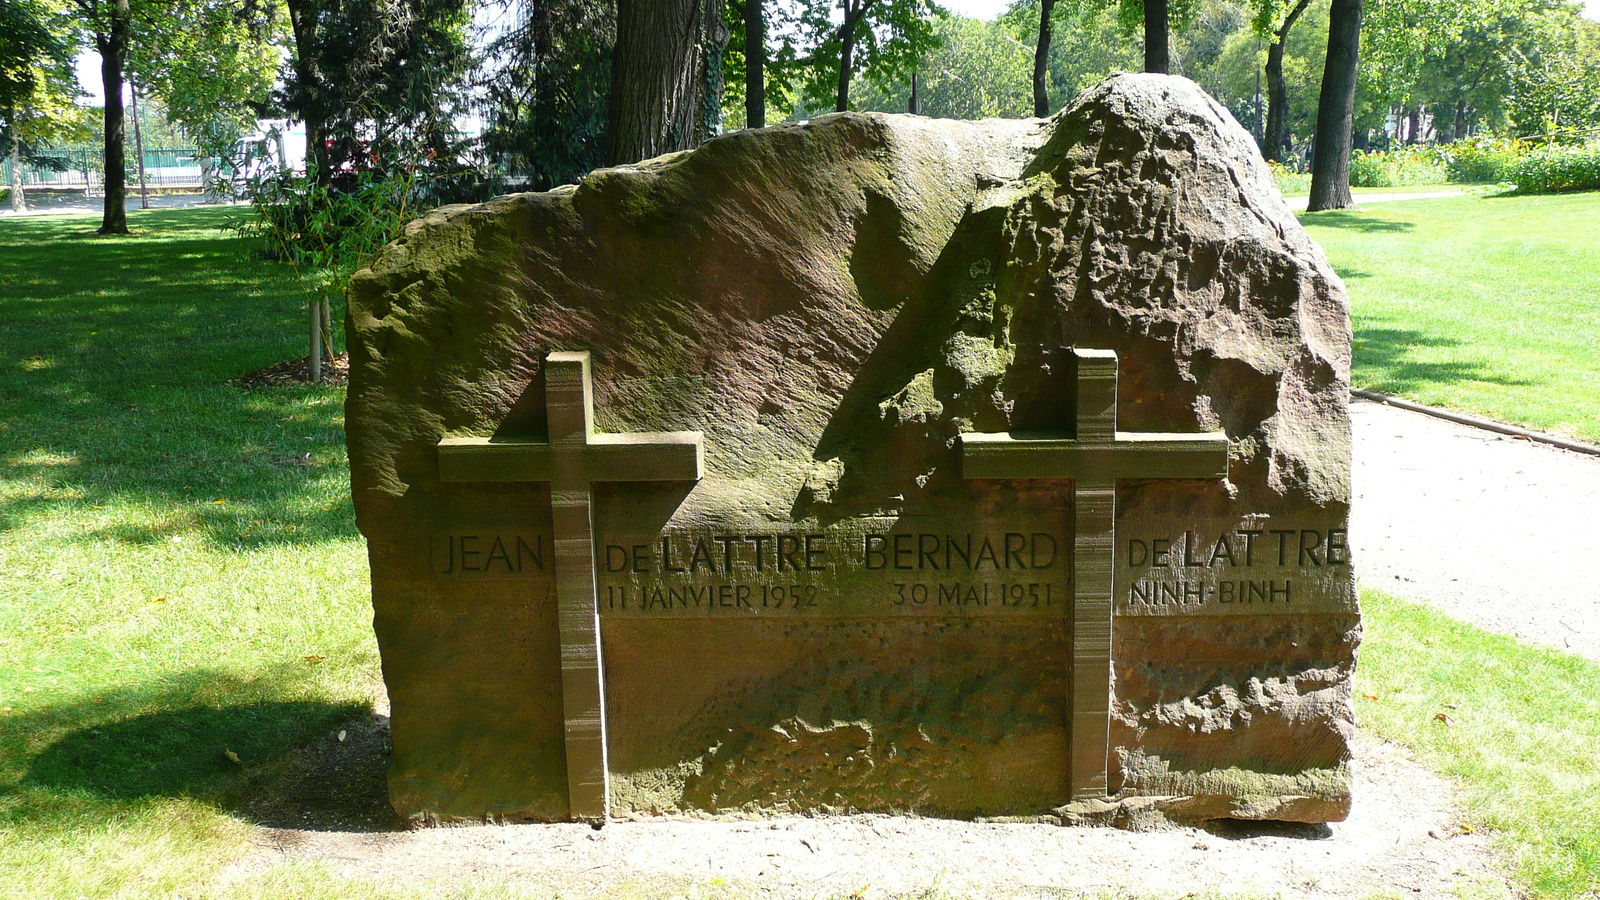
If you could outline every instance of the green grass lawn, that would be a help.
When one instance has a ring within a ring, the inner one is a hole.
[[[219,887],[217,881],[260,834],[239,805],[292,750],[368,708],[378,688],[365,557],[350,509],[338,389],[302,387],[241,391],[226,380],[302,352],[302,299],[283,267],[250,259],[239,239],[217,230],[228,210],[131,213],[135,237],[93,238],[94,216],[0,220],[0,897],[545,897],[561,887],[462,880],[443,892],[342,880],[329,865],[303,864],[272,869]],[[1600,669],[1562,654],[1527,648],[1385,597],[1368,596],[1369,631],[1359,675],[1361,719],[1464,783],[1476,819],[1496,828],[1524,886],[1536,897],[1571,897],[1600,880]],[[1384,207],[1349,218],[1395,222],[1431,215],[1436,205],[1504,202],[1439,200],[1424,209]],[[1403,245],[1406,232],[1316,226],[1352,238],[1376,234]],[[1458,726],[1446,728],[1433,717],[1447,708]],[[712,884],[694,896],[728,895]],[[617,897],[646,895],[619,885]]]
[[[342,391],[324,387],[246,392],[225,381],[303,352],[303,299],[281,266],[248,259],[238,238],[218,232],[227,210],[130,213],[134,237],[94,237],[95,216],[0,220],[0,897],[150,897],[191,890],[242,851],[245,827],[225,812],[245,783],[227,749],[248,769],[369,705],[376,671],[363,548],[352,521],[342,430]]]
[[[1303,214],[1302,220],[1343,278],[1350,292],[1355,333],[1353,375],[1357,386],[1600,443],[1600,192],[1559,196],[1519,197],[1475,196],[1376,204],[1362,210]]]

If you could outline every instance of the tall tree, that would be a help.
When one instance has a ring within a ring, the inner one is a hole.
[[[475,85],[482,97],[487,127],[483,133],[484,149],[511,175],[527,177],[529,186],[540,191],[575,180],[603,163],[615,32],[615,5],[607,0],[505,0],[516,16],[515,25],[487,42],[485,64]]]
[[[1143,0],[1144,72],[1151,73],[1169,74],[1170,70],[1170,23],[1168,0]]]
[[[735,12],[742,27],[742,48],[744,65],[744,83],[746,128],[758,128],[766,126],[766,73],[767,57],[766,34],[766,13],[763,0],[729,0],[730,7]]]
[[[61,106],[71,107],[71,98],[77,89],[71,72],[69,43],[60,32],[62,23],[48,9],[32,0],[0,0],[0,154],[10,160],[10,201],[13,211],[26,212],[22,164],[49,165],[49,158],[34,153],[36,140],[50,136],[52,126],[63,118]]]
[[[1048,59],[1052,38],[1052,18],[1057,0],[1040,0],[1039,22],[1034,53],[1032,79],[1033,105],[1033,114],[1037,117],[1044,117],[1050,115],[1051,111],[1048,89]]]
[[[468,0],[288,0],[295,50],[286,72],[281,98],[286,109],[306,124],[308,148],[323,183],[363,171],[424,164],[438,170],[457,167],[460,150],[453,115],[464,106],[471,55],[467,40]]]
[[[101,56],[101,76],[104,95],[103,130],[103,164],[105,199],[100,234],[128,234],[125,208],[126,196],[126,171],[124,93],[124,71],[131,45],[133,12],[129,0],[72,0],[81,27],[91,35],[95,48]]]
[[[283,23],[278,5],[258,0],[168,0],[157,12],[144,2],[136,12],[137,34],[129,56],[129,77],[137,75],[141,98],[158,97],[169,121],[176,124],[209,156],[221,156],[267,112],[281,56],[277,43]]]
[[[617,32],[610,99],[610,146],[606,157],[609,165],[625,164],[694,146],[698,133],[703,80],[702,40],[705,24],[705,0],[617,0]]]
[[[1310,0],[1298,0],[1274,23],[1282,5],[1281,0],[1267,0],[1258,11],[1256,25],[1258,32],[1268,32],[1271,39],[1264,69],[1267,92],[1267,108],[1263,132],[1262,147],[1265,158],[1272,161],[1282,161],[1287,154],[1290,106],[1284,76],[1284,61],[1286,42],[1294,26],[1309,6]]]
[[[332,174],[332,166],[328,156],[325,121],[330,103],[328,84],[322,70],[322,40],[319,28],[320,0],[286,0],[294,46],[290,59],[292,78],[286,82],[287,107],[305,124],[308,160],[314,179],[326,186]]]
[[[806,98],[820,106],[831,94],[835,111],[848,110],[851,85],[859,73],[882,80],[908,77],[923,56],[938,44],[934,23],[949,13],[929,0],[805,0],[798,18],[811,43],[810,59],[802,77]],[[842,18],[833,18],[836,10]]]
[[[1349,174],[1355,99],[1359,66],[1363,0],[1333,0],[1331,7],[1328,47],[1318,108],[1318,118],[1312,169],[1312,180],[1308,210],[1314,211],[1353,207]]]
[[[914,88],[920,114],[949,119],[1015,118],[1031,114],[1032,100],[1028,84],[1032,59],[1027,47],[1012,37],[1010,24],[1001,21],[987,22],[959,15],[938,20],[936,27],[940,45],[929,51],[911,78],[892,81],[858,77],[852,89],[852,105],[861,110],[892,112],[908,110],[907,88]]]

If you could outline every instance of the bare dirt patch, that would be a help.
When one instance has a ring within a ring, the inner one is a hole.
[[[1383,896],[1438,898],[1513,896],[1488,849],[1486,835],[1465,828],[1450,785],[1394,746],[1365,736],[1355,742],[1355,808],[1349,821],[1328,826],[1219,822],[1207,827],[1136,833],[1103,828],[1066,828],[1048,824],[980,823],[897,816],[756,819],[666,818],[614,822],[599,830],[580,824],[491,825],[400,830],[388,808],[382,773],[387,751],[387,717],[370,716],[355,720],[294,755],[241,811],[261,824],[252,851],[224,875],[225,884],[251,880],[280,865],[314,862],[341,876],[440,888],[474,882],[511,882],[564,897],[610,895],[625,886],[629,896],[656,896],[672,892],[777,898],[938,896],[1005,897],[1181,897],[1213,892],[1234,896],[1314,899]]]
[[[309,356],[280,362],[230,380],[229,383],[248,390],[256,388],[311,384]],[[342,353],[322,359],[321,384],[336,385],[348,384],[349,354]]]

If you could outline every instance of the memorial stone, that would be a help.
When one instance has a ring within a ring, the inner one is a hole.
[[[377,634],[392,706],[391,801],[412,819],[588,820],[669,813],[879,812],[1133,824],[1226,817],[1320,822],[1343,819],[1350,804],[1351,679],[1361,630],[1349,549],[1349,319],[1343,287],[1283,202],[1249,138],[1222,108],[1183,78],[1126,74],[1103,81],[1050,120],[956,122],[856,113],[722,136],[694,151],[590,174],[579,185],[438,211],[415,223],[351,283],[348,429],[357,517],[369,546]]]

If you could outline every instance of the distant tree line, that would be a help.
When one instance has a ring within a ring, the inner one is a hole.
[[[1582,19],[1570,0],[1016,0],[995,23],[954,17],[930,0],[0,0],[0,151],[18,161],[81,130],[70,110],[77,94],[70,59],[83,46],[100,52],[107,198],[102,232],[123,232],[124,83],[136,98],[160,100],[168,116],[208,152],[222,154],[260,118],[290,117],[306,124],[313,179],[326,189],[364,173],[425,170],[437,176],[414,181],[467,195],[494,187],[477,173],[490,170],[534,189],[571,181],[600,164],[622,164],[693,146],[725,130],[855,108],[961,117],[1047,115],[1088,84],[1114,71],[1142,70],[1186,75],[1205,87],[1255,133],[1268,160],[1311,159],[1313,209],[1347,206],[1350,151],[1390,134],[1447,141],[1486,131],[1553,134],[1600,127],[1600,25]],[[460,126],[471,115],[483,121],[482,136],[469,142]]]

